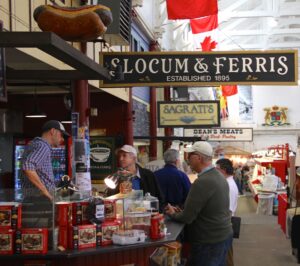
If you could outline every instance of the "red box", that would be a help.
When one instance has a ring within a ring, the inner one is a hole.
[[[113,221],[115,220],[117,215],[115,214],[117,214],[116,209],[116,200],[109,200],[105,199],[104,201],[105,215],[105,222],[108,221]]]
[[[72,249],[81,249],[95,247],[100,244],[100,228],[102,228],[98,225],[77,225],[79,226],[74,226],[70,227],[69,242],[69,247]]]
[[[83,201],[81,202],[73,202],[72,205],[72,225],[78,225],[89,224],[88,216],[87,215],[86,210],[89,203],[88,201]]]
[[[112,240],[112,236],[114,232],[119,230],[119,226],[120,224],[116,221],[110,221],[102,223],[101,230],[102,231],[101,244],[102,246],[106,245],[110,245],[113,243]]]
[[[56,210],[56,225],[61,226],[69,226],[72,222],[72,203],[68,202],[58,202],[55,204]]]
[[[16,229],[21,228],[21,204],[17,203],[2,203],[0,206],[0,228],[2,229],[6,228],[7,229]]]
[[[15,242],[14,238],[15,234],[15,230],[11,229],[0,229],[0,254],[7,254],[12,255],[14,252],[14,242]]]
[[[58,229],[58,246],[60,246],[64,248],[64,249],[68,249],[69,230],[69,227],[67,226],[60,226]]]
[[[46,228],[28,228],[24,229],[21,229],[21,250],[22,254],[44,254],[48,252],[48,229]]]

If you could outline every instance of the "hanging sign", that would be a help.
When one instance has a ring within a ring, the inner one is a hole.
[[[129,53],[119,52],[100,52],[100,65],[108,68],[112,79],[100,81],[100,87],[141,86],[199,86],[210,85],[217,86],[222,84],[232,85],[236,84],[240,85],[245,84],[266,85],[270,84],[275,85],[297,85],[298,77],[297,56],[297,50],[280,50],[276,51],[258,51],[214,52],[133,52]],[[121,68],[125,79],[120,80],[120,72]]]
[[[198,137],[202,139],[202,140],[213,141],[249,141],[251,142],[253,139],[253,129],[251,128],[202,128],[200,129],[184,129],[184,136],[187,137]]]
[[[171,102],[157,102],[158,106],[158,127],[215,127],[220,126],[220,105],[219,101],[193,101],[195,102],[187,101],[181,101]]]
[[[104,178],[109,175],[116,171],[116,160],[114,152],[115,152],[115,139],[111,137],[90,137],[90,144],[91,150],[90,148],[91,169],[92,183],[103,183]]]

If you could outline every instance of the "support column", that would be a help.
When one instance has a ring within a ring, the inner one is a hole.
[[[157,119],[156,93],[156,89],[155,87],[151,87],[150,90],[150,136],[154,138],[151,138],[150,141],[150,146],[149,153],[150,161],[158,159],[157,158],[157,141],[155,137],[157,137]]]
[[[76,161],[72,164],[75,168],[75,176],[76,184],[80,191],[91,191],[90,158],[89,149],[90,151],[89,132],[89,112],[90,106],[89,95],[88,80],[77,80],[72,83],[72,85],[74,104],[73,111],[79,113],[79,127],[78,134],[77,138],[73,139],[73,150],[74,156],[76,150],[82,153],[78,157],[81,161]],[[80,49],[84,55],[86,54],[87,48],[87,44],[83,41],[80,45]],[[76,158],[73,156],[73,160]],[[77,145],[79,146],[77,149]]]
[[[157,138],[156,140],[157,134],[157,109],[156,92],[156,88],[154,87],[150,87],[150,136],[152,137],[150,140],[150,144],[149,153],[150,161],[152,160],[156,160],[157,158]],[[149,47],[149,51],[158,51],[159,49],[159,45],[157,41],[152,41]]]
[[[73,89],[74,107],[74,111],[79,113],[79,127],[88,127],[89,125],[89,118],[88,114],[89,106],[89,97],[88,80],[75,80],[73,84]],[[81,43],[80,46],[82,53],[86,54],[87,47],[87,43]]]
[[[171,90],[169,86],[165,86],[167,87],[164,87],[164,100],[167,101],[171,101]],[[173,134],[173,129],[169,127],[167,127],[163,130],[165,131],[165,136],[168,137],[172,136]],[[167,140],[165,141],[164,142],[163,148],[164,150],[165,151],[171,147],[172,143],[172,141],[170,140]]]
[[[133,111],[132,104],[133,106],[132,99],[132,88],[129,88],[129,101],[126,105],[125,116],[125,127],[124,140],[125,144],[133,145]]]

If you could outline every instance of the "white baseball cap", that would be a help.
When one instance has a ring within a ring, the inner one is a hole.
[[[119,150],[119,151],[123,151],[125,152],[134,154],[135,157],[137,157],[137,152],[135,148],[133,146],[129,145],[123,145]]]
[[[190,147],[183,150],[188,153],[197,152],[207,156],[212,157],[213,155],[213,149],[211,145],[208,142],[204,141],[200,141],[196,142]]]

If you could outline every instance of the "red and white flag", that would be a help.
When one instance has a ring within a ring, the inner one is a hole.
[[[238,90],[237,85],[221,85],[222,95],[225,96],[230,96],[234,95],[238,93]]]
[[[203,17],[212,15],[218,13],[218,5],[217,0],[166,0],[168,17],[169,20],[182,19],[191,19]]]
[[[206,36],[203,41],[204,42],[199,43],[201,44],[201,47],[202,51],[211,51],[216,48],[217,44],[217,42],[212,40],[211,37],[212,36]]]
[[[196,19],[191,19],[190,22],[191,30],[193,34],[196,34],[204,32],[211,31],[217,28],[218,26],[218,14],[214,14],[209,16],[203,17]]]

